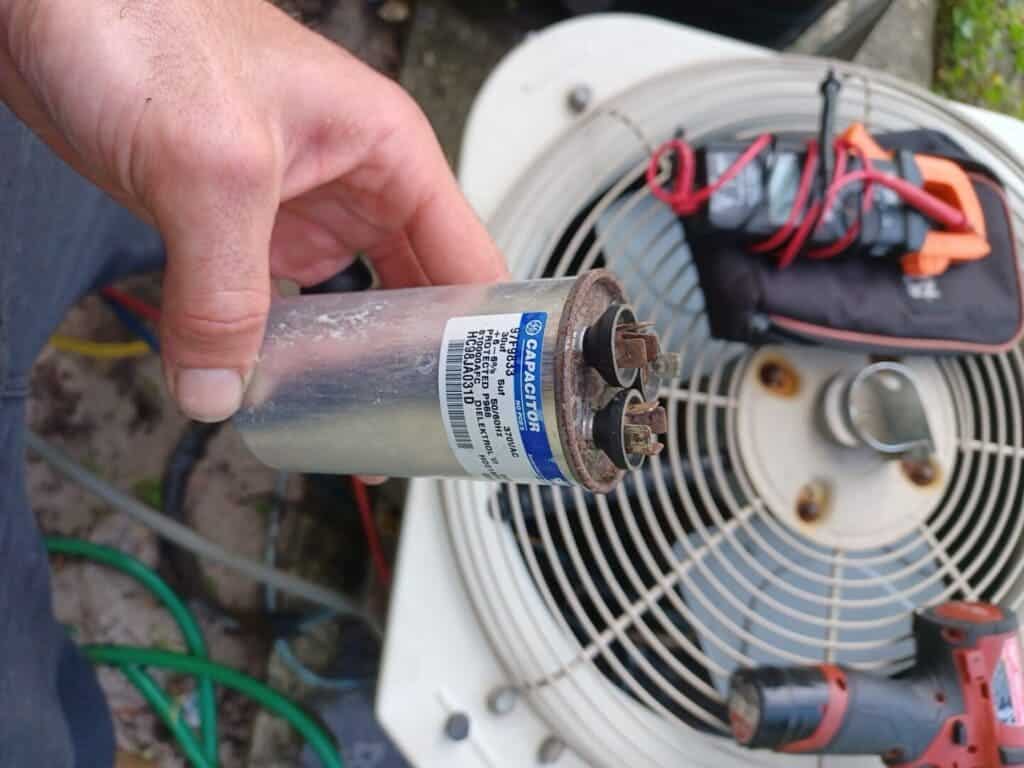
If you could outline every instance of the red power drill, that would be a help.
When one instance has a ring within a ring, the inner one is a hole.
[[[915,615],[913,629],[917,647],[917,664],[894,679],[876,676],[831,665],[802,668],[763,667],[736,671],[731,679],[728,706],[733,735],[741,745],[790,753],[879,755],[887,765],[902,768],[995,768],[999,766],[1024,766],[1024,671],[1016,616],[1007,609],[984,603],[948,602]]]

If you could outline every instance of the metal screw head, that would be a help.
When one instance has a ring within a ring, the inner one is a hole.
[[[558,761],[562,756],[566,749],[565,743],[559,738],[554,736],[550,736],[542,743],[538,753],[538,759],[541,764],[552,764]]]
[[[796,505],[796,513],[799,519],[805,523],[816,523],[827,513],[829,494],[828,486],[822,481],[815,480],[810,482],[801,489]]]
[[[469,737],[470,729],[470,718],[464,713],[458,712],[450,715],[445,723],[444,730],[445,735],[453,741],[463,741]]]
[[[517,689],[511,686],[503,686],[492,691],[488,698],[488,707],[491,712],[496,715],[505,715],[510,713],[515,707],[518,701],[519,693]]]
[[[580,114],[587,110],[591,103],[593,98],[593,91],[590,86],[583,84],[579,84],[572,88],[569,93],[567,99],[568,106],[573,113]]]
[[[933,484],[938,477],[939,473],[938,467],[930,456],[912,456],[902,460],[902,469],[907,478],[916,486],[924,487]]]
[[[758,377],[762,385],[772,394],[783,397],[791,397],[797,394],[800,388],[800,379],[799,375],[789,362],[781,359],[768,359],[763,361],[758,370]]]

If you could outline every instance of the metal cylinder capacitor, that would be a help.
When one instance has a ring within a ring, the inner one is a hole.
[[[276,301],[271,310],[265,339],[244,403],[234,421],[254,455],[269,466],[295,472],[411,476],[467,476],[490,480],[579,485],[597,492],[608,492],[631,469],[662,448],[656,436],[666,430],[664,410],[632,393],[650,391],[654,371],[664,372],[672,356],[661,353],[656,336],[636,320],[617,279],[602,269],[578,277],[486,285],[465,285],[292,297]]]

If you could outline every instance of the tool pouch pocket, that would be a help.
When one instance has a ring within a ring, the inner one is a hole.
[[[740,246],[715,241],[714,236],[691,232],[691,246],[698,269],[712,334],[719,338],[755,344],[799,343],[824,345],[887,354],[945,354],[1002,352],[1015,345],[1024,333],[1024,303],[1016,237],[1004,189],[994,174],[967,156],[947,135],[932,131],[913,131],[877,136],[882,147],[951,158],[967,171],[983,209],[991,251],[987,258],[951,266],[941,276],[915,279],[904,275],[899,260],[848,256],[827,260],[798,259],[786,269],[778,269],[769,257],[748,254]]]

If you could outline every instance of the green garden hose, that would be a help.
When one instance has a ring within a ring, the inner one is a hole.
[[[330,736],[293,702],[257,680],[208,659],[205,641],[198,623],[187,607],[159,575],[135,558],[113,549],[76,539],[48,537],[45,543],[50,554],[81,557],[116,569],[134,578],[146,587],[163,603],[182,631],[188,654],[182,654],[142,648],[101,645],[85,647],[85,652],[94,663],[110,665],[120,669],[154,709],[174,735],[193,768],[217,768],[216,704],[213,684],[217,683],[234,689],[251,698],[273,714],[286,720],[303,736],[317,754],[324,768],[343,768],[342,759]],[[202,741],[201,749],[189,728],[174,711],[167,695],[145,671],[146,667],[162,668],[194,675],[198,680]]]
[[[114,666],[120,668],[127,666],[155,667],[198,676],[205,676],[217,683],[240,692],[255,701],[271,713],[285,720],[302,735],[319,758],[324,768],[342,768],[342,762],[330,737],[320,726],[292,701],[264,684],[240,672],[204,659],[162,650],[126,646],[92,645],[84,647],[85,654],[95,663]]]
[[[76,539],[56,537],[48,537],[45,543],[50,554],[79,557],[111,567],[134,578],[158,598],[177,623],[183,636],[187,650],[196,657],[207,658],[206,644],[200,627],[189,609],[177,595],[157,573],[138,560],[117,550]],[[218,763],[217,713],[215,693],[212,682],[201,678],[198,682],[199,703],[203,751],[207,768],[216,768]]]
[[[210,768],[210,764],[199,747],[191,730],[173,710],[173,705],[165,693],[145,670],[137,666],[124,665],[119,669],[135,687],[172,733],[191,764],[195,768]]]

